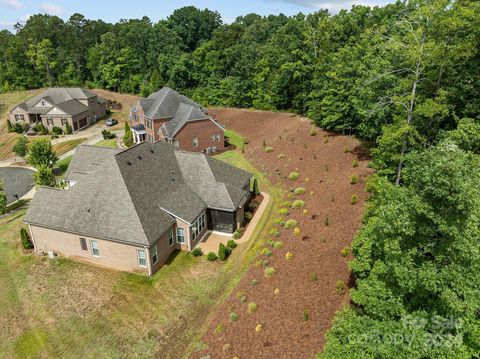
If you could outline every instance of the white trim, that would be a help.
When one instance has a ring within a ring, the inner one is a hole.
[[[185,220],[180,217],[177,216],[171,212],[167,210],[162,207],[159,208],[161,209],[172,216],[178,219],[179,219],[185,223],[189,225],[191,225],[191,223]],[[203,211],[206,209],[204,208],[202,211]]]
[[[139,267],[144,268],[148,268],[147,254],[147,250],[145,248],[139,249],[141,248],[137,248],[136,252],[137,254],[137,263]],[[145,265],[141,265],[140,262],[140,258],[141,260],[139,253],[142,252],[143,252],[144,256],[143,260],[145,260]]]

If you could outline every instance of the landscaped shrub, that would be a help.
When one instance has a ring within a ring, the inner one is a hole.
[[[302,200],[295,200],[292,205],[292,208],[297,209],[303,208],[305,206],[305,202]]]
[[[309,317],[308,312],[306,309],[304,309],[303,314],[303,319],[304,321],[308,321]]]
[[[306,189],[302,187],[297,187],[296,189],[295,187],[294,193],[297,195],[301,195],[305,193],[306,191]]]
[[[310,136],[316,136],[318,134],[316,128],[314,127],[312,127],[310,131]]]
[[[308,215],[309,211],[306,209],[304,209],[302,213],[303,213],[304,216]]]
[[[324,222],[325,226],[329,226],[330,224],[330,220],[329,216],[326,216],[324,220]]]
[[[213,252],[209,252],[207,255],[207,260],[210,261],[214,261],[218,258],[217,254],[216,254]]]
[[[290,207],[291,203],[290,201],[285,201],[280,205],[283,207]]]
[[[25,123],[15,123],[13,126],[13,131],[20,134],[25,132],[29,127],[29,125]]]
[[[276,224],[280,224],[283,220],[281,217],[277,217],[274,221]]]
[[[20,231],[20,235],[22,246],[25,250],[28,250],[33,248],[33,244],[27,231],[25,228],[21,228]]]
[[[236,248],[237,244],[234,240],[228,240],[227,243],[227,247],[231,249],[232,249]]]
[[[65,128],[65,133],[68,134],[72,134],[73,130],[71,126],[67,120],[67,122]]]
[[[116,134],[107,130],[102,130],[102,133],[103,139],[107,140],[110,139],[116,138]]]
[[[248,211],[247,210],[244,214],[244,218],[246,222],[250,222],[251,221],[253,217],[253,213],[252,213]]]
[[[283,154],[279,154],[278,157],[278,159],[285,159],[286,156]]]
[[[265,147],[266,147],[266,142],[264,138],[262,141],[262,146]]]
[[[248,305],[248,312],[249,314],[253,314],[257,309],[258,307],[256,303],[252,302],[251,301]]]
[[[38,123],[36,127],[37,127],[37,130],[40,135],[46,135],[48,132],[44,125],[42,123]]]
[[[238,239],[241,238],[243,232],[243,228],[240,228],[236,230],[233,234],[234,235],[232,235],[234,239]]]
[[[262,261],[262,265],[265,267],[269,265],[269,259],[266,259]]]
[[[344,294],[347,287],[344,281],[342,280],[338,280],[336,283],[336,290],[338,294]]]
[[[297,180],[299,176],[299,173],[295,171],[294,171],[290,173],[288,177],[289,179],[293,181],[293,180]]]
[[[279,295],[280,293],[280,289],[279,288],[275,288],[274,293],[275,295]]]
[[[253,195],[256,196],[260,193],[258,184],[258,180],[255,178],[253,182],[253,186],[252,191]]]
[[[285,255],[286,260],[291,260],[293,258],[293,254],[291,252],[287,252]]]
[[[351,198],[351,204],[354,205],[358,202],[358,196],[355,194],[353,194]]]
[[[353,174],[350,178],[350,184],[353,185],[358,183],[358,176],[354,174],[354,176]]]
[[[230,319],[233,323],[234,322],[238,320],[238,316],[235,312],[231,312],[233,313],[230,313]]]
[[[13,130],[14,132],[13,127],[11,123],[10,120],[7,119],[7,131],[9,132],[13,132]]]
[[[344,149],[344,153],[350,153],[351,151],[352,150],[348,147],[350,146],[345,146]]]
[[[259,282],[255,279],[252,279],[251,282],[252,285],[255,285]]]
[[[357,159],[354,159],[352,162],[352,167],[356,168],[357,166],[358,168],[358,164],[359,164]]]
[[[273,276],[276,272],[276,271],[273,267],[269,267],[265,269],[264,273],[265,277],[268,277],[266,278]]]
[[[293,232],[295,236],[301,235],[300,234],[300,229],[297,227],[295,227]]]
[[[191,252],[192,256],[197,257],[202,255],[203,254],[202,250],[198,247],[194,248]]]
[[[231,252],[231,249],[227,247],[222,243],[220,243],[219,246],[218,253],[218,257],[221,261],[225,261],[227,259]]]
[[[272,228],[269,233],[275,237],[279,237],[280,235],[280,233],[277,228]]]
[[[246,295],[244,295],[240,297],[240,303],[242,303],[242,304],[246,302],[247,300],[247,299]]]
[[[347,257],[350,253],[350,249],[347,245],[347,247],[345,247],[341,250],[341,254],[343,257]]]
[[[298,223],[297,221],[293,219],[289,219],[285,224],[285,228],[290,229],[292,229],[296,227]]]
[[[268,257],[272,255],[273,254],[271,250],[268,248],[267,247],[263,248],[260,252],[260,255],[264,255]]]
[[[223,328],[224,329],[222,324],[218,324],[215,329],[214,332],[214,333],[218,335],[219,334],[223,332]]]
[[[279,249],[283,247],[283,242],[279,241],[275,242],[273,246],[275,249]]]
[[[288,214],[288,209],[284,208],[281,208],[278,212],[279,215],[288,215],[289,213]]]
[[[313,273],[312,276],[312,281],[313,283],[317,283],[318,281],[318,275],[317,273]]]
[[[263,328],[262,324],[258,324],[255,329],[255,330],[257,333],[261,332]]]
[[[269,153],[273,152],[274,149],[271,147],[267,147],[264,149],[265,153]]]
[[[63,132],[62,128],[54,126],[52,129],[52,134],[55,135],[61,135]]]
[[[326,138],[325,136],[324,141],[325,144],[329,142],[329,140],[327,136]]]

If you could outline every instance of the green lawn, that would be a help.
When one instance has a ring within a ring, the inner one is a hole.
[[[228,142],[233,145],[240,149],[240,150],[244,148],[245,144],[245,138],[243,137],[239,134],[232,130],[225,130],[224,134],[226,138],[227,136],[228,138]]]
[[[251,264],[259,247],[264,241],[257,238],[266,238],[281,199],[281,191],[272,185],[236,150],[217,156],[223,160],[252,171],[258,176],[260,188],[271,193],[272,199],[251,241],[238,246],[226,262],[209,262],[203,257],[195,258],[185,252],[177,252],[164,267],[151,278],[140,275],[118,272],[65,259],[50,260],[44,257],[21,254],[18,230],[23,226],[24,209],[0,219],[0,321],[0,358],[58,357],[81,358],[100,358],[159,357],[182,358],[195,348],[202,347],[200,339],[208,321],[208,316],[233,289]]]
[[[71,156],[69,156],[57,162],[57,166],[61,169],[62,173],[64,173],[66,172],[71,161],[73,157],[73,155]]]
[[[95,143],[95,146],[106,147],[113,148],[117,148],[117,139],[115,138],[111,139],[105,140],[98,141],[100,142]]]
[[[71,140],[64,141],[56,144],[53,147],[53,149],[57,155],[58,156],[68,152],[73,149],[77,147],[82,143],[86,141],[88,139],[85,137],[81,137],[83,138],[78,138]]]

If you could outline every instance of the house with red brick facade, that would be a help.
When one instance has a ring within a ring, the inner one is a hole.
[[[153,143],[160,141],[170,143],[184,150],[196,152],[214,153],[224,148],[224,130],[222,126],[208,115],[208,111],[192,100],[168,87],[164,87],[159,91],[152,93],[149,97],[141,99],[131,109],[129,116],[135,144],[145,141]]]

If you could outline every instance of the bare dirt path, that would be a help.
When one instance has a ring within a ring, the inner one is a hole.
[[[360,226],[364,203],[368,196],[363,187],[365,179],[371,171],[367,167],[367,159],[358,141],[351,137],[329,134],[318,129],[316,137],[310,135],[311,125],[308,120],[291,114],[230,109],[215,109],[216,119],[247,138],[248,143],[245,149],[245,156],[274,183],[278,183],[290,194],[285,196],[285,201],[304,200],[305,208],[297,209],[288,208],[288,215],[278,215],[279,220],[295,219],[298,223],[299,234],[295,236],[293,230],[276,225],[280,237],[271,236],[265,240],[282,241],[283,247],[275,250],[269,243],[265,245],[273,254],[269,256],[267,251],[260,253],[255,263],[233,292],[212,317],[203,340],[207,348],[191,355],[194,359],[209,354],[213,358],[312,358],[322,350],[326,333],[336,312],[349,301],[348,290],[342,295],[337,292],[336,283],[340,280],[348,284],[350,275],[347,264],[351,256],[344,257],[341,253],[342,249],[350,245],[353,237]],[[275,274],[267,279],[265,275],[265,267],[275,268]],[[305,187],[305,194],[295,195],[290,191],[298,187]],[[257,309],[253,314],[248,314],[248,305],[251,301],[257,305]],[[296,170],[300,176],[294,181],[287,177]],[[351,177],[354,173],[359,178],[358,183],[351,185]],[[238,314],[238,320],[232,322],[229,317],[232,312]],[[274,148],[272,153],[266,153],[264,145]],[[352,204],[352,195],[358,196],[358,203]],[[286,259],[287,252],[293,253],[291,260]],[[258,324],[262,325],[261,331],[256,331]],[[353,165],[354,160],[358,161],[358,165]]]

